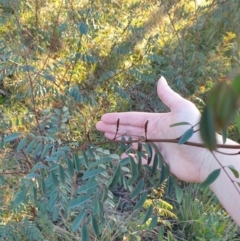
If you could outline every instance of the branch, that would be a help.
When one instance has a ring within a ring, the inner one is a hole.
[[[121,140],[112,140],[100,142],[94,143],[89,143],[95,145],[99,145],[113,143],[118,143],[129,144],[141,142],[162,143],[172,143],[179,144],[179,138],[173,139],[149,139],[141,138],[143,139],[133,140],[129,140],[131,141],[125,140],[127,141]],[[231,145],[221,144],[217,144],[217,148],[232,149],[239,149],[239,152],[240,150],[240,145]],[[206,148],[206,147],[203,143],[187,142],[186,142],[182,145],[192,146],[202,148]],[[240,154],[240,152],[239,153],[237,154]]]

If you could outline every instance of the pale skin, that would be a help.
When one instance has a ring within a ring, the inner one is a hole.
[[[227,155],[214,152],[214,155],[208,150],[204,148],[182,145],[171,143],[157,142],[156,144],[163,157],[165,162],[169,165],[171,173],[181,180],[188,182],[199,183],[203,182],[208,176],[213,171],[221,167],[213,155],[221,162],[222,166],[226,166],[225,170],[227,171],[228,175],[222,170],[220,176],[209,186],[216,195],[223,206],[237,224],[240,226],[240,190],[233,182],[240,182],[240,178],[235,178],[227,166],[232,165],[240,174],[240,160],[239,155]],[[201,115],[199,111],[193,103],[183,98],[169,87],[167,82],[163,76],[158,82],[157,91],[159,98],[172,110],[168,113],[156,113],[134,112],[110,113],[103,115],[101,119],[96,125],[97,129],[105,133],[105,137],[109,139],[114,139],[116,131],[117,120],[120,120],[118,133],[122,135],[135,136],[145,136],[144,126],[148,120],[147,135],[147,139],[172,139],[180,137],[190,126],[182,126],[170,127],[171,124],[185,121],[194,126],[199,122]],[[190,139],[191,142],[202,143],[199,132],[196,132]],[[218,150],[231,154],[240,151],[240,147],[236,150],[222,148]],[[226,144],[233,144],[238,145],[238,143],[228,139]],[[218,143],[222,143],[221,135],[217,135]],[[198,129],[197,125],[194,130]]]

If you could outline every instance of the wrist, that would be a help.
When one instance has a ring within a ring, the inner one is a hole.
[[[221,168],[222,169],[224,168],[228,173],[234,180],[234,176],[233,173],[229,170],[228,166],[233,166],[237,170],[238,170],[240,176],[240,170],[239,155],[233,155],[240,151],[240,147],[239,143],[237,143],[229,139],[227,139],[225,144],[228,145],[239,145],[239,149],[237,149],[217,148],[217,151],[212,152],[208,150],[204,158],[203,159],[203,163],[200,178],[202,183],[214,170]],[[217,143],[219,144],[223,144],[221,135],[217,134],[216,139],[217,137]]]

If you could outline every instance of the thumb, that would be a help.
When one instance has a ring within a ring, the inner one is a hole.
[[[171,89],[168,84],[165,78],[163,77],[161,77],[158,82],[157,90],[159,98],[163,101],[164,104],[168,106],[171,110],[175,110],[179,108],[179,104],[184,101],[186,100],[183,98],[178,94]]]

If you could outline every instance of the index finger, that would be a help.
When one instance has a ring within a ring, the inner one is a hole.
[[[137,127],[143,128],[147,120],[154,118],[156,116],[160,114],[156,113],[138,112],[121,112],[119,113],[108,113],[103,115],[101,119],[101,121],[107,124],[117,124],[118,120],[120,125],[129,125]]]

